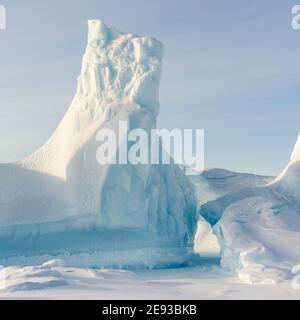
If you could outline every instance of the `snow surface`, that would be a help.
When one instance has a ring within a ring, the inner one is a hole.
[[[213,225],[221,247],[221,262],[222,266],[238,273],[241,280],[250,283],[259,283],[274,284],[292,278],[292,268],[300,262],[300,193],[300,146],[298,137],[290,162],[285,170],[272,182],[265,185],[253,188],[249,187],[240,190],[204,204],[200,209],[200,213]]]
[[[293,290],[290,281],[283,282],[276,286],[264,285],[251,285],[243,283],[237,278],[235,273],[226,271],[219,266],[219,262],[214,259],[204,259],[197,264],[186,268],[173,269],[128,271],[112,269],[92,269],[72,268],[63,266],[63,262],[59,260],[50,261],[42,265],[31,267],[9,267],[3,270],[0,275],[6,274],[5,286],[0,292],[0,299],[106,299],[110,300],[119,299],[156,299],[231,299],[300,299],[300,290]]]
[[[96,152],[100,144],[96,139],[97,134],[101,128],[112,128],[118,135],[119,121],[128,121],[129,129],[142,128],[148,131],[156,126],[156,120],[159,110],[159,86],[163,48],[161,43],[153,38],[121,33],[107,26],[99,20],[90,20],[88,24],[89,30],[87,47],[84,56],[76,94],[69,109],[58,127],[46,144],[27,158],[16,163],[0,165],[0,264],[7,265],[13,260],[18,264],[29,264],[33,261],[40,261],[49,256],[64,258],[66,263],[97,267],[102,266],[117,266],[132,267],[144,265],[152,267],[164,265],[184,263],[192,246],[197,220],[196,205],[193,187],[179,168],[173,165],[100,165],[96,160]]]

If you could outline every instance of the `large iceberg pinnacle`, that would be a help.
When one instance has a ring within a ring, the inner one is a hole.
[[[128,267],[145,266],[153,267],[173,264],[184,263],[193,241],[196,222],[196,207],[193,188],[179,168],[174,165],[99,165],[96,160],[97,141],[96,136],[100,129],[107,128],[118,131],[119,121],[128,121],[129,129],[140,128],[148,131],[156,127],[156,119],[159,112],[159,86],[163,49],[161,43],[153,38],[120,33],[97,20],[90,20],[88,24],[89,29],[87,49],[84,55],[76,93],[70,107],[59,126],[44,146],[28,157],[16,163],[0,165],[0,264],[9,264],[13,261],[25,264],[31,260],[38,261],[46,259],[50,256],[62,257],[67,263],[85,266],[124,266]]]

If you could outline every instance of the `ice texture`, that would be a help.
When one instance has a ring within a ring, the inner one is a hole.
[[[223,267],[238,272],[240,279],[249,283],[274,284],[293,277],[292,268],[299,263],[300,259],[300,182],[300,136],[296,144],[289,163],[285,170],[271,182],[263,186],[244,188],[236,192],[231,193],[203,205],[200,209],[200,213],[214,225],[214,231],[218,238],[221,248],[221,263]]]
[[[7,265],[11,258],[18,264],[25,264],[44,256],[63,257],[66,262],[92,266],[124,266],[128,267],[145,266],[153,267],[184,263],[190,248],[193,244],[196,222],[196,205],[193,186],[178,167],[174,165],[100,165],[96,160],[96,151],[99,146],[96,137],[99,130],[103,128],[113,129],[118,135],[119,121],[128,121],[129,129],[142,128],[148,131],[156,127],[156,119],[159,112],[159,86],[163,49],[162,43],[153,38],[121,33],[107,26],[99,20],[92,20],[88,22],[89,29],[87,46],[83,59],[81,73],[78,79],[77,91],[69,109],[58,127],[45,145],[28,157],[15,163],[0,165],[0,263]],[[76,260],[76,256],[84,256],[88,258]]]

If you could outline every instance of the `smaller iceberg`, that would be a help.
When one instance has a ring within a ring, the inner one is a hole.
[[[207,203],[201,207],[200,212],[204,217],[214,225],[214,232],[217,236],[221,247],[221,263],[223,267],[238,272],[240,279],[248,283],[257,283],[274,284],[293,277],[292,268],[300,262],[300,160],[300,136],[299,136],[289,163],[285,170],[276,178],[272,182],[262,186],[251,188],[245,188],[233,193],[228,194],[213,201]]]

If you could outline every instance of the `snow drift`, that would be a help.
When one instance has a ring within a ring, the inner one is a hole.
[[[118,131],[119,121],[128,121],[130,129],[139,128],[150,130],[156,127],[156,119],[159,112],[159,85],[163,48],[160,42],[152,38],[120,33],[97,20],[93,20],[88,23],[89,28],[87,49],[84,56],[76,94],[63,120],[45,145],[25,159],[16,163],[0,165],[0,263],[6,265],[13,261],[18,264],[27,263],[32,260],[41,262],[50,256],[63,257],[65,261],[82,266],[158,266],[184,262],[188,249],[192,245],[196,222],[196,207],[193,188],[179,168],[174,165],[99,165],[96,160],[96,151],[100,144],[96,140],[97,132],[102,128],[109,128]]]
[[[300,192],[300,135],[286,169],[272,182],[264,186],[241,189],[237,192],[226,195],[214,201],[210,201],[201,207],[200,212],[209,221],[215,225],[214,230],[221,245],[222,255],[221,263],[225,267],[238,272],[241,279],[249,283],[277,283],[292,276],[292,267],[300,262]]]
[[[68,292],[72,298],[75,291],[90,290],[91,293],[96,291],[96,295],[102,292],[107,294],[107,291],[112,291],[116,290],[121,286],[144,286],[145,282],[140,279],[135,273],[123,270],[107,269],[103,268],[99,269],[84,269],[68,267],[64,267],[64,261],[57,259],[47,261],[40,265],[22,267],[16,266],[10,266],[0,270],[0,294],[19,294],[25,297],[27,292],[31,295],[36,291],[40,293],[51,292],[55,288],[54,293],[55,299],[58,299],[57,291],[60,287],[64,292],[63,296],[65,300]]]

